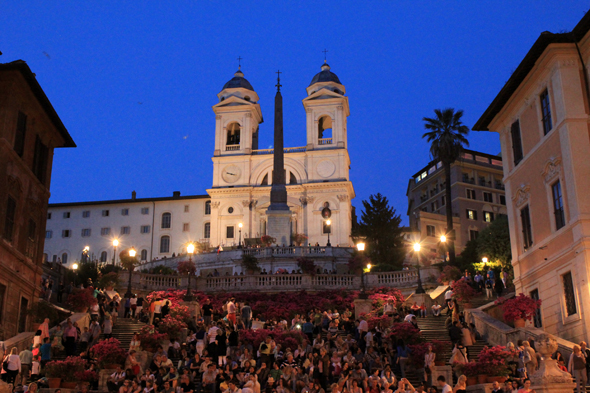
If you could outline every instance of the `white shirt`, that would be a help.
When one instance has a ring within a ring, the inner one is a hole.
[[[154,308],[154,313],[156,314],[160,314],[161,312],[162,304],[163,303],[159,301],[155,303]]]
[[[216,326],[212,326],[208,331],[209,343],[214,343],[216,339],[216,337],[218,333],[218,329]]]
[[[442,387],[442,393],[452,393],[452,389],[450,385],[446,384]]]
[[[447,300],[451,300],[452,298],[453,293],[452,290],[448,290],[445,294],[445,299]]]
[[[230,301],[227,305],[228,314],[229,313],[234,314],[236,313],[236,307],[234,303]]]
[[[367,332],[368,330],[368,324],[366,320],[361,320],[359,324],[358,330],[362,332],[363,331]]]

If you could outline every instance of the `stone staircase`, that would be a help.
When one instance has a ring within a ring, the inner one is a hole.
[[[115,338],[121,342],[121,346],[128,351],[134,333],[138,333],[146,324],[133,319],[127,318],[118,318],[112,332],[112,337]],[[104,334],[101,334],[101,339],[104,338]]]

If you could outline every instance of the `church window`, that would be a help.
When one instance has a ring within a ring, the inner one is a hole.
[[[572,272],[567,272],[562,276],[564,295],[565,299],[566,313],[568,317],[577,313],[577,309],[576,300],[573,281]]]
[[[210,215],[211,213],[211,201],[206,201],[205,206],[205,215]]]
[[[226,228],[226,238],[231,239],[235,238],[234,237],[234,226],[229,226],[227,227]]]
[[[160,240],[160,253],[169,253],[170,247],[170,236],[162,236]]]
[[[62,264],[67,264],[68,260],[68,255],[67,253],[63,253],[62,256]]]
[[[228,213],[231,214],[234,212],[234,208],[233,207],[229,207],[228,209]]]
[[[183,223],[183,232],[189,232],[190,230],[190,224],[188,223]]]
[[[234,145],[239,145],[240,143],[240,125],[235,122],[230,124],[227,127],[227,140],[226,144],[227,146]]]
[[[327,144],[332,144],[332,119],[328,116],[322,116],[318,121],[318,137],[320,145]]]
[[[210,223],[205,223],[204,228],[204,237],[205,239],[209,239],[210,237],[211,227]]]
[[[290,179],[289,184],[297,184],[297,180],[295,176],[291,171],[290,174]]]
[[[106,251],[102,251],[100,257],[100,262],[107,262],[107,253]]]
[[[161,228],[164,229],[169,229],[171,226],[171,213],[163,213],[162,215]]]
[[[263,179],[261,185],[268,185],[268,174],[266,174]]]
[[[141,252],[141,260],[143,261],[147,261],[147,251],[146,249],[142,249]]]

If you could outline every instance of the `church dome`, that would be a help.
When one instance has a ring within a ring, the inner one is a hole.
[[[252,86],[248,80],[244,78],[244,74],[239,70],[233,75],[235,76],[224,85],[223,89],[234,88],[243,88],[249,90],[254,91],[253,87]]]
[[[325,63],[321,66],[322,71],[315,75],[312,80],[309,86],[319,82],[334,82],[340,84],[342,84],[341,83],[337,75],[330,71],[330,66],[326,63]]]

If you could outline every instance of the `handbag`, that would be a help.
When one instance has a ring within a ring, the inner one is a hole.
[[[8,366],[9,363],[8,358],[10,356],[6,356],[2,366],[4,371],[8,372],[9,371]]]

